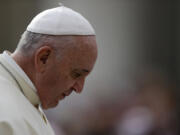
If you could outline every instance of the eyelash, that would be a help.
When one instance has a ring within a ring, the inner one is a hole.
[[[74,73],[74,77],[77,78],[81,76],[81,74],[79,73]]]

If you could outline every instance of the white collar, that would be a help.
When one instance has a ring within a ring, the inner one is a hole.
[[[27,75],[26,74],[22,69],[15,61],[10,55],[11,53],[8,51],[4,51],[2,55],[1,53],[2,56],[8,63],[10,65],[14,68],[15,71],[16,69],[17,74],[18,72],[20,76],[26,81],[29,86],[30,84],[30,88],[31,86],[32,88],[36,93],[37,91],[34,85]]]

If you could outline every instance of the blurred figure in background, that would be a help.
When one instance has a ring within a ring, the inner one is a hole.
[[[177,135],[177,114],[174,91],[175,88],[166,77],[158,72],[149,72],[145,73],[135,81],[137,85],[137,89],[134,95],[134,98],[128,99],[132,101],[131,105],[124,111],[120,118],[116,131],[117,131],[117,135]]]
[[[96,102],[96,107],[85,111],[83,109],[80,113],[81,116],[77,124],[75,124],[77,121],[70,123],[61,123],[62,127],[67,135],[177,135],[177,111],[174,92],[175,86],[164,74],[157,71],[148,71],[131,78],[133,78],[133,82],[134,90],[127,89],[125,93],[121,93],[124,95],[122,99],[112,99],[111,102],[102,102],[98,100]],[[133,85],[130,82],[129,85]]]

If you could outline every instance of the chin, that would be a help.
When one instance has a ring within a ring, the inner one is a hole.
[[[42,105],[42,109],[45,109],[46,110],[50,108],[48,105],[42,103],[41,107]]]
[[[55,104],[50,103],[52,104],[42,104],[42,108],[45,110],[56,107],[58,105],[54,103]]]
[[[53,108],[57,106],[59,102],[55,102],[50,104],[47,106],[47,109]]]
[[[42,105],[42,109],[46,110],[50,108],[46,106],[44,106]]]

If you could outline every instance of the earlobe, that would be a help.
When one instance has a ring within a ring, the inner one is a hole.
[[[44,46],[40,48],[36,51],[35,56],[35,67],[37,71],[43,73],[48,65],[49,64],[47,64],[50,58],[52,50],[49,46]]]

